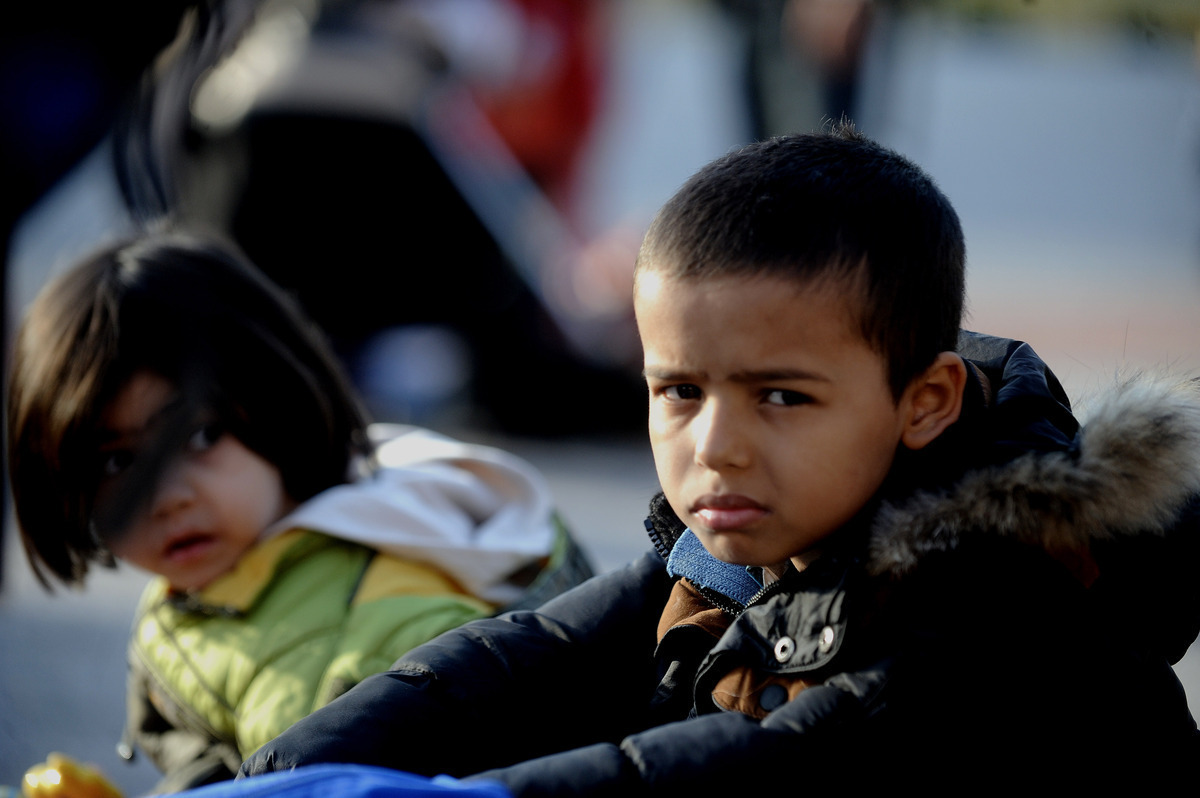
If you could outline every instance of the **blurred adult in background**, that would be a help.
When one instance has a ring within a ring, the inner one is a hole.
[[[1200,4],[1177,0],[1089,0],[1085,2],[1050,2],[1046,0],[784,0],[716,0],[743,33],[743,80],[756,139],[814,129],[824,119],[861,118],[860,93],[865,61],[873,51],[887,50],[891,24],[899,17],[923,13],[968,20],[983,25],[1057,26],[1065,30],[1098,29],[1124,30],[1148,39],[1182,33],[1200,40]]]

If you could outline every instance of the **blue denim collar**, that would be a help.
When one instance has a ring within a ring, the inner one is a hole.
[[[672,549],[667,561],[667,571],[671,576],[684,577],[698,587],[712,589],[744,605],[762,590],[762,585],[746,567],[720,561],[708,552],[695,534],[689,529],[682,534]]]

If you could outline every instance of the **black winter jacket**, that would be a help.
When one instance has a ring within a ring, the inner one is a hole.
[[[1116,769],[1154,779],[1197,759],[1200,737],[1172,668],[1200,630],[1200,581],[1192,577],[1200,548],[1200,387],[1195,383],[1124,383],[1079,429],[1058,383],[1027,345],[965,333],[959,347],[972,371],[964,416],[932,446],[899,459],[875,506],[836,536],[814,565],[761,589],[756,573],[709,558],[659,498],[647,523],[656,550],[618,571],[599,576],[536,610],[478,621],[442,635],[297,724],[246,761],[242,776],[321,762],[361,762],[416,772],[499,779],[519,795],[641,795],[710,794],[784,782],[809,789],[872,786],[987,790],[1056,776],[1062,786],[1106,785]]]

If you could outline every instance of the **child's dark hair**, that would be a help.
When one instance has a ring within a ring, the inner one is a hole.
[[[890,389],[895,397],[943,351],[953,351],[961,322],[965,288],[965,245],[958,217],[948,200],[922,170],[903,157],[870,140],[845,121],[819,133],[776,138],[735,150],[702,168],[664,205],[650,226],[638,258],[638,272],[650,269],[681,278],[776,275],[807,283],[826,278],[839,278],[861,293],[857,322],[866,341],[888,361]]]
[[[235,246],[217,237],[162,229],[101,249],[49,284],[33,304],[17,336],[10,378],[7,414],[9,471],[17,518],[30,562],[42,583],[49,585],[43,568],[67,584],[82,582],[91,562],[113,564],[97,530],[95,498],[100,472],[95,436],[104,409],[135,372],[148,371],[171,381],[188,404],[205,412],[248,447],[279,469],[287,496],[299,502],[347,479],[353,459],[370,454],[364,411],[321,334],[288,296],[262,275]],[[146,502],[153,489],[153,475],[146,475],[136,500]]]

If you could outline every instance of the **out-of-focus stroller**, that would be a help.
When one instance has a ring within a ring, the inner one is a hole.
[[[633,360],[637,342],[627,304],[591,300],[576,273],[585,249],[538,174],[519,159],[464,76],[462,34],[451,27],[467,19],[486,26],[488,3],[408,0],[207,0],[190,9],[177,38],[151,68],[106,142],[122,208],[134,224],[169,216],[230,234],[271,277],[294,293],[327,333],[379,417],[423,423],[463,422],[533,435],[632,432],[644,425],[643,392]],[[584,3],[525,3],[567,9]],[[477,41],[495,40],[503,32],[494,28]],[[563,125],[562,139],[580,135]]]

